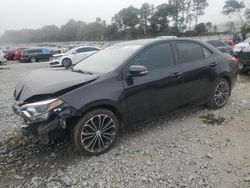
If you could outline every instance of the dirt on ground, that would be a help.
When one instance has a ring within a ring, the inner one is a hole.
[[[227,104],[223,109],[211,110],[203,106],[197,107],[189,107],[165,116],[157,120],[137,125],[123,133],[111,151],[98,157],[88,157],[78,154],[70,143],[62,143],[55,145],[49,145],[36,138],[22,136],[20,129],[21,121],[12,111],[11,106],[13,102],[13,93],[16,82],[33,70],[48,67],[48,62],[29,64],[19,63],[12,61],[0,67],[0,187],[127,187],[219,187],[228,188],[232,187],[245,188],[250,187],[250,76],[239,76],[237,83]]]

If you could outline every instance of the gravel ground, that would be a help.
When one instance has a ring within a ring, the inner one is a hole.
[[[214,111],[203,107],[190,107],[174,113],[155,121],[140,124],[124,132],[112,150],[105,154],[98,157],[88,157],[79,155],[69,143],[59,144],[55,146],[48,145],[37,139],[23,137],[18,128],[21,124],[20,119],[12,112],[11,107],[13,96],[13,90],[16,82],[32,70],[47,67],[48,63],[23,64],[9,61],[6,65],[0,66],[0,74],[1,78],[0,93],[0,187],[149,187],[223,187],[227,188],[234,187],[250,187],[250,76],[239,77],[238,82],[227,105],[222,109]]]

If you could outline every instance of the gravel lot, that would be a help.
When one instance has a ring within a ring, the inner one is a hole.
[[[48,67],[48,63],[23,64],[12,61],[0,67],[1,82],[0,87],[0,187],[149,187],[223,187],[227,188],[234,187],[250,187],[250,76],[239,77],[238,82],[226,107],[216,111],[201,107],[190,107],[174,113],[155,121],[141,124],[136,126],[132,129],[124,131],[117,143],[111,151],[98,157],[88,157],[79,155],[69,143],[50,146],[34,138],[26,138],[22,136],[18,128],[21,124],[20,119],[12,112],[11,107],[13,96],[13,92],[16,82],[32,70]]]

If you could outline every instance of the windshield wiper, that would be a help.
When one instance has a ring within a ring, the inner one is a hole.
[[[93,75],[93,73],[91,72],[79,69],[75,70],[77,69],[73,69],[72,71],[79,72],[84,74]]]

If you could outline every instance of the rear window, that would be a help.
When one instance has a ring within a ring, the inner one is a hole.
[[[47,49],[43,49],[43,51],[45,54],[49,54],[51,52]]]
[[[220,41],[219,41],[207,41],[207,43],[208,43],[215,47],[222,47],[226,45],[222,42]]]
[[[81,53],[93,51],[97,51],[97,49],[92,47],[83,47],[85,48],[81,48],[75,51],[78,53]]]
[[[202,47],[202,48],[205,58],[208,58],[211,54],[212,56],[212,52],[206,48],[204,47]]]
[[[177,42],[177,48],[179,60],[180,63],[188,63],[198,61],[204,60],[204,56],[203,51],[201,45],[195,43],[189,42]]]

